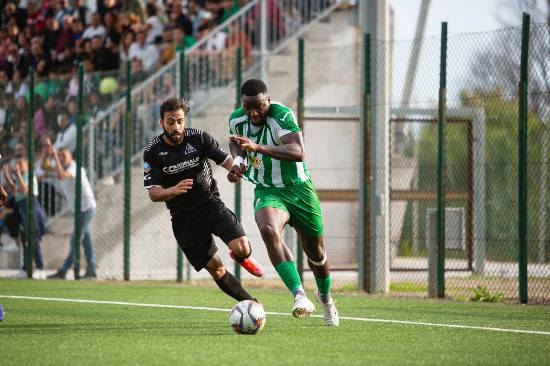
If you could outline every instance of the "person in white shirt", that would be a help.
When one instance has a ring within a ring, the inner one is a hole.
[[[146,6],[147,17],[146,24],[148,31],[146,43],[151,44],[156,43],[155,41],[162,36],[163,28],[163,24],[157,15],[156,6],[152,3],[147,3]]]
[[[42,185],[40,189],[42,196],[41,202],[46,214],[49,216],[53,216],[56,212],[56,204],[59,207],[56,197],[56,193],[60,189],[56,187],[57,181],[57,175],[55,167],[55,159],[50,154],[51,141],[49,137],[45,137],[42,142],[41,154],[39,159],[35,162],[35,176]]]
[[[59,130],[56,137],[53,147],[58,150],[62,148],[68,148],[71,152],[76,150],[76,138],[77,130],[76,125],[71,123],[69,117],[68,112],[62,110],[58,115],[58,124]]]
[[[90,39],[94,37],[95,36],[99,36],[103,39],[106,35],[106,31],[105,27],[101,24],[100,14],[98,13],[94,13],[91,18],[90,25],[87,27],[82,35],[81,39]]]
[[[146,43],[147,35],[147,28],[140,28],[136,36],[136,41],[131,46],[129,52],[129,56],[131,60],[136,59],[140,60],[143,67],[144,71],[150,71],[157,63],[159,59],[159,51],[155,45]]]
[[[91,233],[91,227],[96,211],[96,200],[90,183],[83,167],[82,169],[81,192],[81,231],[79,240],[83,245],[87,263],[87,269],[83,278],[88,279],[96,279],[96,266],[95,253]],[[70,150],[66,148],[60,149],[59,151],[52,147],[50,152],[54,159],[57,173],[58,186],[65,197],[72,212],[75,212],[75,200],[76,190],[75,183],[77,167]],[[77,238],[76,238],[74,231],[70,240],[70,252],[61,268],[54,274],[48,277],[55,279],[65,279],[67,273],[73,265]]]

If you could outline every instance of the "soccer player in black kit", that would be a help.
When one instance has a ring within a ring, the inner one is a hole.
[[[144,149],[144,186],[148,191],[150,199],[154,202],[164,201],[171,214],[173,232],[180,248],[196,271],[205,268],[217,284],[224,292],[238,301],[255,299],[245,291],[240,282],[224,267],[218,254],[213,235],[220,237],[229,247],[231,257],[252,274],[259,277],[263,275],[263,269],[259,263],[250,257],[251,248],[243,229],[233,212],[228,209],[220,199],[217,184],[212,175],[209,159],[228,170],[233,166],[232,157],[221,149],[217,141],[204,131],[185,127],[189,105],[181,98],[167,98],[160,107],[160,124],[164,131],[162,135],[154,138]]]

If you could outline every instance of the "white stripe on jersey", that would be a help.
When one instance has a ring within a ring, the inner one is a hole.
[[[308,180],[308,178],[305,172],[305,167],[303,162],[297,162],[297,172],[300,179],[303,182],[307,180]]]
[[[161,141],[159,137],[158,136],[154,138],[149,142],[150,143],[146,145],[144,149],[146,151],[150,151],[151,148],[157,144],[159,144]]]
[[[236,129],[236,125],[241,122],[246,121],[247,117],[246,113],[245,115],[242,116],[231,120],[230,121],[230,131],[234,134],[238,133],[237,132]],[[246,134],[245,135],[246,137]]]

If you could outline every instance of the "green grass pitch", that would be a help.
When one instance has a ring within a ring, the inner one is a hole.
[[[229,309],[236,303],[216,288],[153,282],[120,283],[97,282],[7,280],[0,280],[0,302],[5,308],[5,319],[0,324],[0,361],[1,365],[196,365],[327,365],[408,364],[459,365],[550,364],[550,334],[513,333],[479,329],[439,327],[434,325],[406,324],[342,319],[339,328],[325,327],[321,318],[296,319],[286,315],[268,315],[266,326],[260,334],[252,336],[236,335],[228,325],[228,312],[109,304],[65,302],[8,298],[1,295],[95,300],[155,304],[196,306]],[[465,303],[416,299],[401,299],[353,294],[335,294],[340,316],[388,320],[400,320],[444,324],[550,332],[550,307]],[[290,313],[291,298],[286,291],[250,289],[252,294],[260,299],[268,312]]]

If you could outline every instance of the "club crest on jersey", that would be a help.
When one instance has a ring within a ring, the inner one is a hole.
[[[151,167],[149,163],[148,162],[144,162],[144,174],[146,174],[150,172],[151,171]]]
[[[185,149],[185,153],[186,155],[194,153],[197,151],[191,144],[187,144]]]
[[[258,157],[250,157],[249,155],[248,160],[253,167],[257,169],[259,169],[263,164],[262,159]]]

